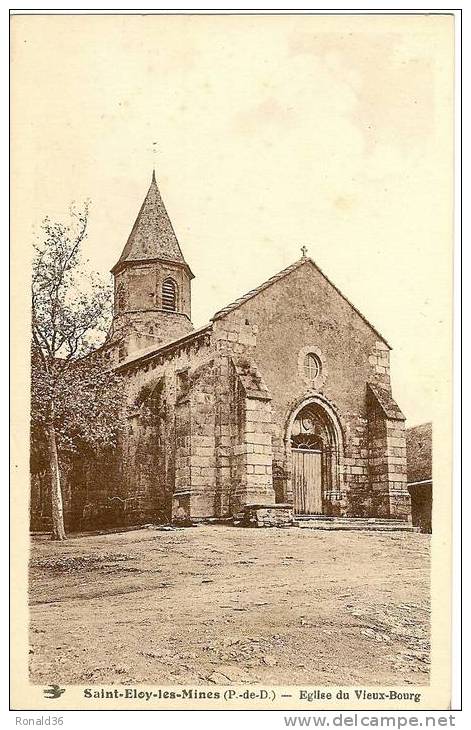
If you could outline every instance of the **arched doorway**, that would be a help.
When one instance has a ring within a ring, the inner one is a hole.
[[[301,515],[330,514],[332,500],[338,498],[340,489],[339,478],[340,432],[332,417],[321,403],[313,401],[306,404],[295,413],[291,421],[289,436],[289,445],[291,452],[291,480],[294,512]]]

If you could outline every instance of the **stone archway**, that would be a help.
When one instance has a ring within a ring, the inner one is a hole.
[[[286,448],[291,477],[290,482],[290,490],[295,513],[300,515],[319,514],[335,514],[338,510],[335,505],[341,500],[341,466],[343,451],[343,437],[338,418],[332,406],[320,397],[311,397],[299,405],[292,413],[289,419],[286,436]]]

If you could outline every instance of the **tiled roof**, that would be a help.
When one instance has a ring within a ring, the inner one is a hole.
[[[368,387],[382,410],[388,419],[399,420],[405,420],[405,417],[401,410],[389,391],[372,383],[368,383]]]
[[[306,264],[313,266],[320,274],[335,290],[339,295],[358,315],[389,348],[392,349],[386,340],[370,322],[366,318],[333,283],[324,273],[310,257],[302,257],[302,258],[276,274],[266,281],[246,294],[227,305],[212,316],[212,320],[218,319],[233,311],[243,304],[295,270]]]
[[[171,222],[161,197],[156,181],[154,172],[152,181],[126,244],[119,260],[112,270],[112,272],[124,263],[159,259],[181,264],[187,266],[182,253]]]
[[[407,477],[408,483],[412,483],[427,480],[432,478],[432,423],[427,423],[406,429],[407,469]]]

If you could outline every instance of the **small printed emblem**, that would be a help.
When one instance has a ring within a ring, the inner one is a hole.
[[[55,684],[51,685],[43,690],[44,696],[49,699],[56,699],[60,697],[65,691],[65,689],[60,688],[60,686]]]

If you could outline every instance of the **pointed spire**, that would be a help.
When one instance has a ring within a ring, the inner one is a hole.
[[[127,242],[119,260],[112,270],[113,272],[124,263],[155,260],[163,260],[183,265],[187,268],[191,276],[193,276],[183,256],[171,222],[162,199],[156,182],[155,169],[153,169],[151,183]]]

